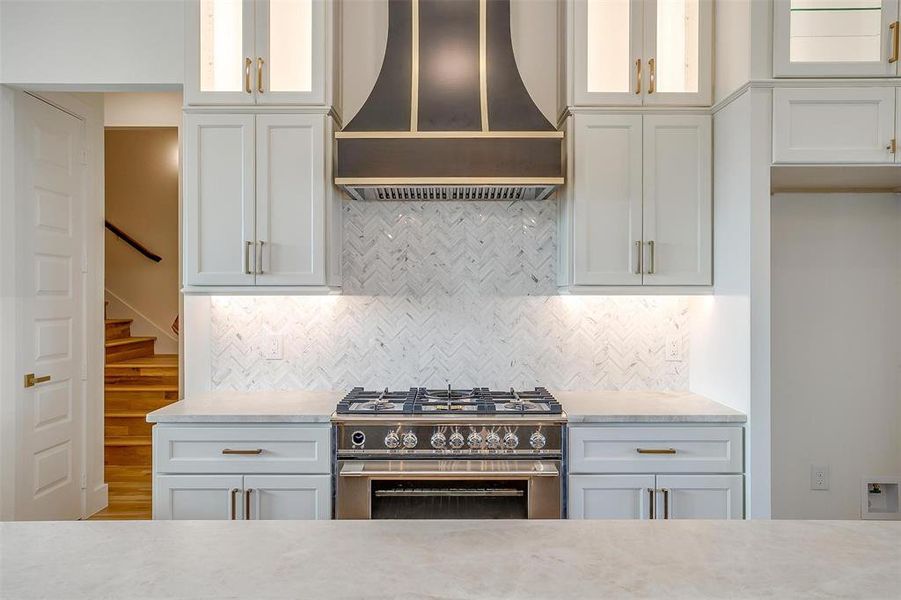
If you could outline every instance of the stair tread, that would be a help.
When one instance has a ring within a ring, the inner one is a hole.
[[[127,318],[118,318],[112,319],[108,318],[104,320],[107,325],[120,324],[129,324],[133,322],[133,319]]]
[[[155,342],[157,338],[152,336],[132,336],[134,337],[119,338],[107,340],[104,345],[108,348],[148,341]]]
[[[158,355],[129,359],[112,363],[106,365],[107,368],[119,368],[162,367],[178,367],[178,355],[172,354],[160,354]]]
[[[178,384],[150,384],[128,383],[117,383],[115,384],[104,384],[105,391],[155,391],[178,392]]]
[[[148,446],[152,445],[152,440],[150,436],[107,436],[105,439],[105,446]]]

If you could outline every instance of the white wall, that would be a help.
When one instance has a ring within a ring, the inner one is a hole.
[[[141,93],[127,92],[104,93],[104,115],[106,127],[180,127],[182,118],[183,96],[181,92],[145,92]]]
[[[773,516],[781,518],[849,519],[859,518],[861,477],[878,475],[901,475],[901,198],[892,194],[780,194],[773,197],[772,246],[773,371],[772,430],[773,455],[780,458],[773,465]],[[810,491],[811,465],[830,466],[830,491]]]
[[[750,77],[750,13],[752,0],[719,0],[715,3],[714,44],[715,59],[714,64],[714,102],[721,100],[747,82]]]
[[[33,89],[44,84],[60,90],[60,85],[70,84],[82,89],[90,85],[101,91],[119,85],[166,85],[175,88],[183,83],[183,5],[181,0],[1,0],[0,5],[0,83],[27,84]]]
[[[511,33],[517,65],[527,89],[538,107],[551,122],[556,124],[558,115],[557,96],[558,84],[557,31],[558,9],[556,0],[513,1],[511,8]],[[387,2],[368,0],[344,0],[342,7],[342,100],[341,113],[344,124],[348,123],[362,106],[372,89],[383,61],[387,37],[388,21]]]

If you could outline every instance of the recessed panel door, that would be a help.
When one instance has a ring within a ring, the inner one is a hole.
[[[329,519],[331,515],[331,475],[266,475],[244,476],[244,492],[247,496],[250,510],[246,518],[256,520],[298,520]]]
[[[656,479],[657,489],[659,493],[657,505],[657,518],[682,519],[743,519],[743,475],[658,475]]]
[[[569,507],[568,516],[572,519],[632,519],[641,520],[650,519],[655,481],[654,475],[574,475],[569,477]]]
[[[18,443],[17,518],[55,521],[82,517],[81,477],[83,466],[84,372],[85,366],[83,273],[81,268],[85,246],[83,215],[85,203],[84,124],[79,119],[29,95],[22,95],[21,117],[17,117],[18,157],[20,178],[17,191],[18,232],[17,263],[18,288],[22,293],[17,370],[22,377],[17,409],[21,439]]]

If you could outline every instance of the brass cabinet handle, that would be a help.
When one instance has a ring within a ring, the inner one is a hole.
[[[263,448],[249,449],[234,449],[226,448],[221,451],[221,454],[226,455],[259,455],[263,452]]]
[[[677,450],[674,448],[637,448],[636,450],[638,454],[661,455],[673,455],[677,453]]]
[[[250,520],[251,494],[254,490],[251,488],[247,488],[244,492],[244,520]]]
[[[655,274],[655,262],[656,264],[655,255],[655,241],[649,241],[648,244],[650,252],[650,260],[648,269],[647,274]]]
[[[670,519],[670,508],[669,504],[670,496],[670,490],[667,488],[662,488],[661,490],[663,494],[664,502],[664,519]]]
[[[264,62],[262,58],[258,56],[257,61],[257,89],[259,93],[263,94],[263,66]]]
[[[252,267],[252,263],[250,257],[250,248],[255,244],[251,241],[245,241],[244,262],[244,270],[245,274],[253,274]]]
[[[641,65],[641,58],[635,60],[636,74],[636,78],[637,76],[636,83],[635,94],[637,95],[641,93],[641,84],[642,80]]]
[[[899,59],[899,21],[895,21],[889,25],[892,36],[892,53],[888,60],[889,63],[896,63]]]
[[[656,89],[656,78],[655,59],[652,58],[648,60],[649,76],[649,84],[648,93],[653,94]]]
[[[636,240],[634,243],[636,247],[637,253],[637,263],[636,268],[634,274],[642,275],[643,263],[643,244],[641,240]]]
[[[240,488],[233,488],[229,491],[230,497],[230,515],[229,520],[236,520],[236,496],[239,491],[240,493]]]
[[[37,384],[48,382],[52,379],[50,375],[37,377],[33,373],[29,373],[24,376],[24,387],[27,388],[33,387]]]
[[[656,519],[656,490],[653,488],[646,488],[649,496],[649,519]]]
[[[264,274],[263,265],[263,248],[264,242],[259,240],[259,253],[256,258],[257,262],[257,267],[256,274]]]
[[[251,79],[250,72],[252,61],[250,58],[245,58],[244,70],[245,86],[245,92],[249,94],[253,92],[251,85]]]
[[[891,154],[895,154],[897,149],[897,143],[895,138],[892,138],[886,148]]]

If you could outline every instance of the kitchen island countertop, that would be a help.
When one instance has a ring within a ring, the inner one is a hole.
[[[703,396],[689,392],[641,391],[559,391],[549,390],[561,404],[570,423],[744,423],[747,419],[745,414]]]
[[[901,587],[901,522],[843,521],[392,521],[113,521],[0,523],[0,596],[6,600],[50,599],[249,598],[530,598],[720,598],[893,597]]]

